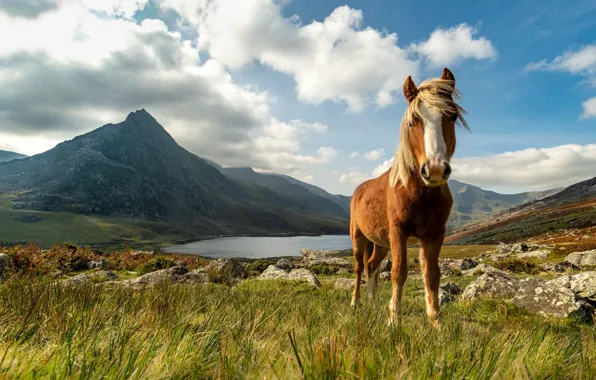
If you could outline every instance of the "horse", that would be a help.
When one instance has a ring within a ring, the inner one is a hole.
[[[407,262],[407,238],[416,238],[420,243],[420,261],[424,276],[426,309],[427,316],[433,325],[438,326],[440,309],[438,296],[440,280],[439,256],[445,235],[447,220],[451,211],[453,200],[447,181],[451,173],[450,160],[456,148],[455,127],[457,123],[469,131],[469,126],[463,116],[466,112],[456,101],[461,95],[455,84],[455,77],[448,68],[444,68],[441,77],[428,79],[417,87],[409,75],[403,86],[403,92],[408,104],[400,124],[400,141],[396,150],[391,167],[379,177],[362,182],[354,191],[350,205],[350,233],[355,261],[356,280],[351,305],[356,307],[360,298],[360,285],[363,269],[367,279],[368,298],[373,300],[379,277],[379,267],[390,249],[392,254],[392,295],[389,305],[389,325],[402,313],[402,294],[408,273]]]

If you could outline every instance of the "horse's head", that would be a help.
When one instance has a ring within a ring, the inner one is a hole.
[[[452,99],[459,94],[455,87],[455,77],[449,69],[445,68],[440,79],[432,79],[424,82],[417,88],[411,77],[407,78],[404,85],[404,95],[409,103],[401,127],[401,137],[399,157],[399,179],[405,184],[411,171],[416,170],[425,184],[431,187],[441,186],[446,183],[451,173],[450,160],[455,150],[456,145],[455,126],[457,122],[467,127],[466,121],[462,118],[463,109]],[[391,182],[396,183],[397,179]]]

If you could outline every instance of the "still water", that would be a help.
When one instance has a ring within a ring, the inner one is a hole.
[[[285,256],[300,256],[301,249],[306,248],[314,250],[335,250],[351,248],[351,241],[349,235],[324,235],[322,236],[267,237],[228,237],[199,241],[185,244],[168,246],[163,249],[167,252],[172,252],[188,254],[195,254],[208,257],[217,258],[244,257],[242,258],[261,258]]]

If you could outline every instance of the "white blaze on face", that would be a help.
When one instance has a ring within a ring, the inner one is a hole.
[[[428,161],[441,160],[446,160],[447,148],[443,135],[442,120],[442,116],[441,112],[429,108],[423,103],[421,103],[419,108],[420,112],[423,117],[424,127],[424,136],[426,157]]]

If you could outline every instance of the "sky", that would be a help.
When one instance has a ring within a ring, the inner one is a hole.
[[[444,66],[453,71],[471,131],[458,128],[452,178],[501,193],[544,190],[568,185],[596,176],[596,2],[589,0],[552,0],[486,1],[305,0],[0,0],[0,149],[33,155],[50,149],[58,143],[107,124],[121,122],[131,112],[145,107],[185,149],[226,166],[249,166],[258,171],[288,174],[338,194],[350,195],[359,183],[382,174],[389,167],[399,140],[399,125],[406,106],[402,88],[409,74],[417,84],[428,77],[439,77]]]

